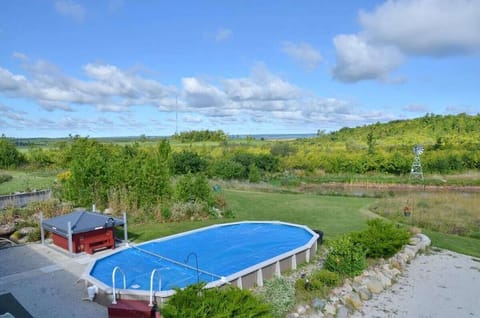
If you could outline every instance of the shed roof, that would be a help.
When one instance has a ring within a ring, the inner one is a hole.
[[[94,230],[124,225],[123,219],[113,217],[109,215],[86,211],[77,211],[45,220],[42,223],[43,228],[49,231],[56,233],[65,237],[68,235],[68,222],[71,223],[72,234],[82,233]]]

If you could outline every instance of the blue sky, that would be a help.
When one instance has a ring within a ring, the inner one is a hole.
[[[480,113],[480,0],[302,1],[267,0],[207,1],[48,0],[0,1],[0,133],[10,137],[65,137],[69,134],[96,137],[108,136],[171,135],[176,132],[207,129],[221,129],[229,134],[292,133],[315,133],[319,130],[329,131],[379,122],[423,116],[427,113],[443,114]]]

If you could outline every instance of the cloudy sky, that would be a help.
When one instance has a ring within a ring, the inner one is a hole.
[[[199,1],[69,0],[47,1],[16,0],[0,2],[0,133],[10,137],[65,137],[69,134],[94,137],[109,136],[171,135],[176,132],[205,129],[221,129],[230,134],[289,133],[315,133],[319,130],[329,131],[379,122],[423,116],[427,113],[443,114],[480,113],[480,0],[365,0],[361,1],[277,0]]]

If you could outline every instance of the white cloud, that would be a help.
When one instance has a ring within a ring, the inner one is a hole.
[[[430,111],[429,107],[426,106],[421,104],[411,104],[404,107],[403,108],[404,111],[415,113],[427,113]]]
[[[87,64],[83,68],[89,80],[85,81],[65,75],[54,65],[45,61],[28,62],[28,58],[24,58],[22,66],[28,73],[27,75],[14,74],[8,70],[0,67],[0,93],[4,93],[6,96],[22,98],[33,100],[46,110],[51,111],[57,110],[72,111],[78,106],[87,105],[94,106],[100,111],[123,112],[134,106],[147,105],[156,107],[160,110],[175,109],[175,102],[172,95],[173,90],[157,81],[139,76],[137,73],[122,70],[113,65],[105,64]]]
[[[13,57],[19,60],[26,61],[28,60],[28,56],[25,54],[21,52],[14,52],[13,55]]]
[[[472,115],[479,114],[478,109],[478,107],[476,110],[474,106],[460,105],[450,105],[445,108],[446,113],[454,114],[458,114],[463,113],[470,114]]]
[[[334,43],[336,51],[336,65],[333,70],[333,74],[336,79],[346,82],[354,82],[367,79],[380,79],[387,80],[389,72],[399,66],[403,60],[402,54],[393,47],[379,46],[375,46],[368,43],[363,39],[356,35],[339,35],[334,38]]]
[[[178,91],[157,81],[142,76],[137,72],[123,69],[111,64],[90,63],[82,66],[86,80],[65,75],[56,66],[44,61],[30,62],[28,57],[22,61],[26,74],[15,74],[8,70],[0,67],[0,95],[15,99],[23,99],[48,111],[62,111],[62,114],[52,114],[47,121],[29,117],[29,114],[17,114],[10,108],[0,105],[0,116],[4,127],[19,127],[19,131],[27,131],[28,127],[75,133],[82,131],[97,132],[102,131],[112,135],[111,129],[119,129],[138,130],[144,123],[138,122],[133,115],[132,107],[149,106],[160,111],[178,111],[180,121],[194,126],[198,124],[214,127],[234,125],[241,126],[255,121],[276,127],[294,124],[306,130],[317,130],[319,123],[337,128],[339,122],[345,125],[367,123],[384,119],[390,119],[388,115],[365,113],[357,109],[351,101],[334,98],[323,98],[302,90],[280,76],[271,72],[262,64],[255,65],[250,75],[245,77],[220,79],[213,81],[191,77],[182,78],[182,88]],[[96,108],[89,119],[82,119],[79,110],[86,106]],[[103,117],[96,116],[101,112],[111,112],[119,115],[109,115],[107,120]],[[107,122],[113,118],[119,120],[113,120],[115,124]],[[178,95],[178,104],[174,99]],[[161,123],[162,129],[166,121]],[[22,118],[26,124],[22,125]]]
[[[218,42],[222,42],[227,40],[230,39],[233,33],[232,32],[230,29],[225,28],[221,27],[223,28],[218,29],[215,35],[215,41]]]
[[[313,48],[307,43],[301,43],[297,44],[290,42],[284,42],[282,46],[282,51],[298,62],[306,68],[307,70],[312,71],[316,69],[322,60],[321,54]]]
[[[182,117],[182,121],[188,123],[199,123],[203,122],[203,118],[201,116],[195,115],[187,114],[183,116]]]
[[[60,0],[55,2],[55,10],[60,14],[64,16],[72,18],[77,21],[83,21],[84,18],[86,14],[86,11],[84,7],[79,4],[74,2],[75,1],[67,0]]]
[[[254,68],[251,77],[245,78],[227,79],[223,81],[224,90],[228,97],[234,101],[277,101],[295,99],[300,95],[300,89],[268,71],[265,66],[261,64],[257,64]]]
[[[339,35],[334,38],[334,43],[336,50],[336,65],[333,70],[334,77],[340,81],[349,82],[355,82],[363,80],[379,80],[389,82],[403,82],[404,79],[392,79],[388,77],[391,71],[395,70],[403,61],[412,56],[442,57],[455,55],[480,53],[480,0],[387,0],[370,12],[363,11],[359,12],[359,19],[362,29],[358,34],[348,35]]]
[[[212,85],[205,81],[203,81],[193,77],[182,78],[184,96],[190,106],[194,108],[215,107],[219,107],[223,106],[227,103],[227,99],[225,93],[213,85]]]
[[[390,0],[377,7],[374,12],[360,12],[359,19],[366,35],[370,41],[394,46],[407,54],[433,56],[442,56],[480,52],[480,1],[473,0]]]

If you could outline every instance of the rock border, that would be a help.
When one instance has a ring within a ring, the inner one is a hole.
[[[402,250],[387,260],[380,259],[379,263],[364,270],[363,273],[351,279],[346,279],[343,285],[335,288],[331,291],[330,298],[326,300],[316,299],[312,302],[312,308],[308,305],[298,305],[293,313],[288,314],[286,318],[349,318],[350,314],[363,308],[363,303],[371,299],[376,294],[378,294],[387,289],[397,282],[399,277],[406,268],[409,263],[415,258],[420,251],[424,251],[431,245],[431,241],[429,237],[423,234],[416,234],[410,240],[409,244],[405,245]]]

